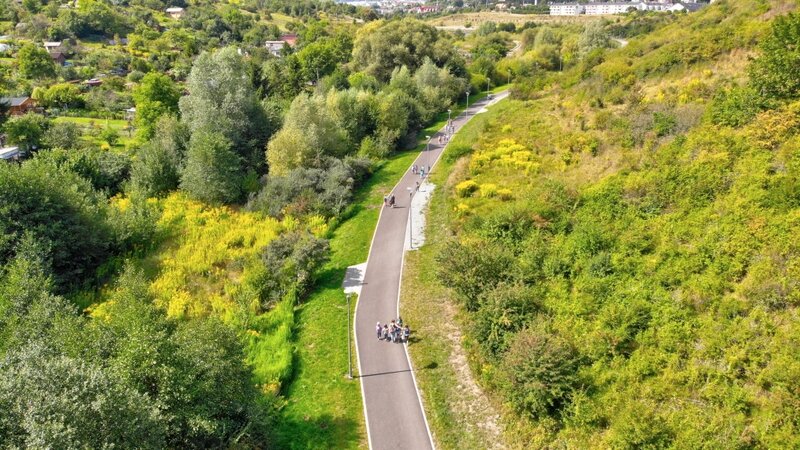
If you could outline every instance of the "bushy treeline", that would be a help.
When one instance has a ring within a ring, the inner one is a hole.
[[[533,111],[527,118],[489,125],[464,174],[469,180],[453,186],[451,224],[458,235],[439,252],[438,279],[452,290],[466,313],[467,332],[481,381],[503,399],[520,425],[513,438],[533,447],[621,448],[792,448],[800,444],[795,383],[800,364],[797,351],[798,320],[797,222],[800,127],[798,119],[796,53],[800,16],[792,14],[775,18],[750,67],[746,86],[732,88],[724,81],[709,87],[710,92],[687,100],[642,103],[628,99],[612,110],[585,93],[592,79],[555,95],[544,92],[538,102],[510,104],[506,112]],[[710,7],[706,14],[679,19],[675,24],[713,35],[719,30],[697,26],[731,7],[743,11],[747,1]],[[616,64],[627,52],[608,53],[604,64]],[[661,80],[653,75],[636,80],[644,87]],[[648,42],[666,37],[658,33],[642,38]],[[498,195],[498,185],[511,189],[507,196]]]
[[[93,312],[92,319],[80,315],[72,303],[52,293],[53,284],[46,248],[28,236],[20,242],[17,254],[6,267],[0,290],[0,332],[2,336],[0,368],[0,439],[7,447],[87,447],[100,448],[135,445],[142,448],[188,447],[201,448],[240,445],[261,446],[267,444],[269,410],[256,393],[249,369],[242,364],[243,354],[240,342],[233,330],[215,320],[174,321],[154,305],[146,282],[141,273],[129,268],[118,281],[109,301]]]

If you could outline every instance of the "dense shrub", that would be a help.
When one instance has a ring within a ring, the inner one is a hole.
[[[94,269],[105,260],[115,245],[106,218],[107,207],[103,198],[94,192],[89,182],[72,172],[43,159],[36,158],[19,166],[13,165],[0,165],[0,198],[3,205],[0,215],[0,228],[5,237],[0,246],[0,262],[6,264],[15,252],[14,248],[25,232],[31,233],[45,245],[50,247],[54,277],[59,288],[77,285],[91,276]]]
[[[763,98],[754,90],[748,87],[733,87],[733,88],[721,91],[714,97],[709,110],[709,114],[712,122],[716,124],[737,127],[741,126],[749,122],[760,110],[763,104]]]
[[[481,306],[474,316],[472,331],[474,337],[485,355],[491,358],[501,356],[507,349],[516,332],[523,328],[538,311],[540,307],[535,291],[529,287],[519,284],[510,284],[502,283],[495,288],[485,293]]]
[[[510,253],[498,245],[479,241],[470,241],[461,243],[453,241],[446,244],[437,257],[438,266],[437,276],[440,281],[454,290],[469,311],[475,311],[480,307],[481,295],[487,290],[492,288],[502,281],[509,279],[513,259]]]
[[[541,323],[517,333],[503,359],[503,389],[507,399],[519,411],[535,418],[558,414],[569,400],[572,393],[579,385],[577,373],[579,366],[579,358],[573,346],[562,337],[550,331]]]
[[[267,176],[260,193],[247,204],[250,209],[264,212],[274,217],[281,217],[286,214],[301,215],[321,214],[330,217],[340,214],[351,201],[354,191],[367,176],[372,167],[369,160],[347,158],[343,160],[327,159],[322,168],[302,168],[294,169],[284,176],[274,175]]]
[[[311,285],[316,271],[327,259],[329,247],[327,241],[315,237],[309,233],[294,232],[284,234],[269,243],[262,253],[262,257],[266,270],[264,282],[265,286],[266,298],[273,301],[283,297],[293,290],[300,294],[304,293]]]

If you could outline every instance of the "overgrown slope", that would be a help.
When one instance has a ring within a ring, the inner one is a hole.
[[[756,44],[780,34],[796,40],[797,19],[773,33],[770,21],[791,9],[785,2],[740,1],[719,2],[697,13],[666,21],[651,33],[632,38],[628,47],[589,55],[564,74],[551,74],[546,88],[538,81],[519,81],[527,100],[514,100],[494,111],[472,153],[456,164],[446,187],[446,220],[455,237],[439,249],[438,281],[450,288],[462,307],[474,371],[506,411],[510,441],[535,447],[608,448],[791,448],[800,445],[797,380],[800,373],[798,308],[800,301],[797,235],[800,231],[800,105],[794,101],[800,93],[772,97],[754,94],[759,70],[746,71],[745,55],[757,53]],[[798,77],[789,69],[783,81]],[[451,147],[452,155],[467,150]]]

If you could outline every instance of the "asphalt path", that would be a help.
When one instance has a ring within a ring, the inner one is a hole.
[[[392,192],[397,200],[394,208],[384,207],[380,215],[369,253],[364,279],[356,310],[356,344],[367,428],[370,447],[375,450],[394,449],[407,449],[422,450],[434,447],[405,344],[395,344],[378,340],[375,328],[377,322],[385,323],[397,318],[399,311],[399,296],[404,254],[404,245],[407,238],[410,199],[409,188],[414,189],[417,181],[422,179],[409,168]],[[429,165],[434,167],[446,144],[438,144],[438,138],[445,135],[445,127],[431,137],[429,148],[421,153],[413,164],[425,167],[427,176]],[[492,100],[486,99],[476,102],[464,113],[452,120],[455,133],[481,109],[506,97],[507,91],[495,95]],[[414,337],[414,324],[409,324],[412,331],[412,346]]]

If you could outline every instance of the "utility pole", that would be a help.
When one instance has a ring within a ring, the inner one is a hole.
[[[466,102],[465,113],[465,117],[468,117],[469,100],[470,90],[466,91]]]

